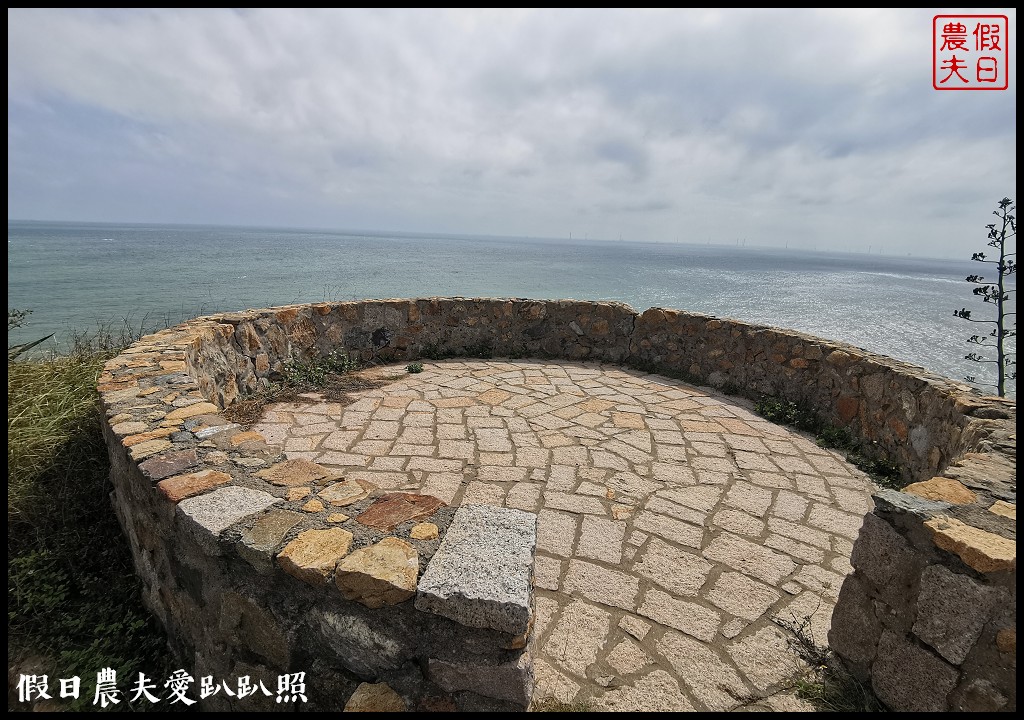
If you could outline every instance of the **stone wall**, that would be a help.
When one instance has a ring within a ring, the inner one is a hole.
[[[853,566],[836,609],[832,645],[893,709],[1015,708],[1015,519],[1015,419],[1015,403],[977,395],[968,386],[854,347],[790,331],[671,310],[652,309],[640,314],[618,303],[497,299],[433,298],[313,304],[218,315],[191,321],[141,340],[109,363],[99,385],[106,410],[115,506],[128,536],[149,605],[162,620],[180,657],[193,658],[196,674],[260,676],[308,670],[319,687],[337,688],[323,709],[343,707],[357,680],[387,684],[399,694],[386,700],[416,707],[511,708],[526,706],[533,686],[525,635],[529,626],[533,517],[523,513],[497,517],[480,508],[434,508],[384,531],[356,536],[341,527],[310,526],[290,500],[291,485],[310,486],[323,497],[353,499],[342,515],[373,511],[371,504],[390,501],[421,508],[418,499],[379,497],[371,489],[346,486],[320,468],[285,463],[220,415],[221,410],[272,380],[289,362],[340,351],[370,362],[453,356],[546,357],[629,364],[754,397],[767,394],[812,408],[823,421],[848,429],[871,453],[894,460],[913,485],[905,493],[881,492],[854,549]],[[471,541],[483,523],[500,528],[511,574],[526,578],[523,592],[511,598],[480,582],[472,558],[494,556],[494,546],[478,556]],[[340,560],[353,550],[395,558],[417,568],[412,579],[371,577],[357,568],[342,574]],[[417,519],[438,526],[437,539],[417,539],[410,535]],[[386,692],[373,684],[360,686],[370,698]],[[395,603],[372,607],[383,596]]]

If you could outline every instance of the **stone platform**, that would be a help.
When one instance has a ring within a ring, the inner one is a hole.
[[[755,415],[743,401],[670,379],[608,365],[559,361],[453,360],[425,364],[423,373],[409,375],[402,365],[373,371],[390,382],[379,389],[357,392],[349,404],[327,402],[315,396],[270,406],[253,430],[273,450],[335,470],[345,478],[382,491],[430,494],[453,506],[484,504],[538,513],[533,657],[537,700],[584,701],[594,708],[617,710],[727,710],[745,707],[786,710],[803,706],[789,691],[807,669],[791,646],[795,635],[785,626],[801,626],[818,645],[826,645],[832,610],[849,567],[852,544],[871,505],[872,482],[837,454]],[[327,519],[338,509],[317,501],[314,488],[296,488],[285,505]]]
[[[318,303],[211,315],[147,336],[107,362],[98,382],[111,465],[112,501],[131,548],[146,604],[167,629],[170,649],[195,676],[260,677],[273,684],[284,673],[308,672],[318,680],[308,710],[400,706],[415,710],[514,711],[545,697],[608,708],[789,709],[799,706],[785,690],[803,669],[789,646],[790,629],[831,651],[893,711],[1016,709],[1016,406],[1012,400],[983,396],[964,384],[853,346],[788,330],[663,308],[643,311],[608,302],[455,297]],[[340,353],[379,368],[391,383],[336,404],[314,396],[271,409],[255,431],[235,424],[246,403],[291,367]],[[878,490],[834,454],[757,417],[730,395],[772,399],[801,409],[849,438],[864,459],[897,471],[905,491]],[[510,360],[427,362],[425,373],[405,374],[408,361],[482,356]],[[252,711],[253,705],[212,696],[203,709]]]

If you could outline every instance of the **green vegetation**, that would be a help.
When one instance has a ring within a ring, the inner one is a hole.
[[[359,364],[346,353],[342,351],[335,350],[328,354],[305,361],[289,360],[285,365],[283,376],[283,387],[307,387],[321,388],[326,387],[336,378],[359,369]]]
[[[53,337],[52,332],[51,334],[30,342],[12,346],[9,346],[8,357],[9,361],[13,360],[28,351]],[[10,309],[9,313],[8,330],[10,330],[24,325],[28,315],[33,311],[27,310]]]
[[[255,424],[260,418],[266,405],[276,402],[310,402],[302,395],[313,392],[332,402],[348,401],[350,392],[379,387],[387,382],[383,379],[367,377],[358,361],[342,350],[336,350],[326,355],[304,360],[290,359],[280,373],[272,374],[273,380],[259,392],[237,400],[221,413],[226,419],[245,425]]]
[[[987,334],[971,336],[967,342],[990,351],[995,351],[996,359],[972,351],[963,357],[974,362],[996,364],[997,381],[994,385],[999,396],[1005,396],[1005,380],[1015,380],[1015,354],[1006,350],[1006,341],[1016,335],[1014,320],[1012,330],[1006,321],[1017,314],[1006,310],[1010,295],[1017,290],[1005,288],[1006,280],[1016,272],[1015,253],[1007,253],[1007,241],[1016,237],[1015,206],[1010,198],[1004,197],[998,204],[998,210],[992,211],[1000,222],[988,224],[988,245],[998,250],[998,259],[988,259],[984,252],[976,252],[971,256],[974,261],[994,265],[997,273],[996,285],[987,284],[982,275],[968,275],[966,281],[974,285],[973,294],[982,298],[983,302],[996,305],[995,319],[972,319],[972,312],[965,308],[954,312],[954,316],[975,323],[994,325]],[[975,376],[966,376],[965,380],[978,385]]]
[[[547,697],[535,701],[530,708],[532,712],[590,712],[594,710],[590,701],[583,700],[567,703],[558,700],[552,697]]]
[[[417,362],[413,362],[406,366],[407,373],[414,374],[422,373],[424,368],[422,363]]]
[[[877,484],[892,489],[900,489],[905,485],[899,467],[890,460],[866,454],[863,445],[845,428],[838,427],[822,422],[817,414],[812,409],[777,398],[764,396],[755,405],[755,410],[758,414],[775,423],[788,425],[815,435],[817,444],[821,447],[837,449],[845,453],[847,460],[872,477]]]
[[[810,631],[810,617],[789,621],[777,619],[776,624],[791,631],[793,635],[789,645],[812,667],[813,675],[797,680],[795,696],[812,704],[820,712],[883,712],[887,710],[870,689],[855,678],[828,647],[822,647],[815,643]]]
[[[8,664],[16,673],[22,662],[31,663],[31,673],[49,673],[51,695],[59,698],[59,679],[78,675],[82,680],[81,699],[67,706],[73,709],[92,709],[90,693],[98,671],[109,666],[115,670],[122,689],[142,671],[151,678],[168,676],[173,669],[162,629],[143,606],[129,550],[110,503],[109,462],[101,432],[96,383],[104,362],[131,339],[101,330],[89,338],[73,337],[67,356],[8,361]],[[123,694],[119,710],[132,709]]]

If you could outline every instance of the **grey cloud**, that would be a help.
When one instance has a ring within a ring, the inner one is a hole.
[[[244,10],[9,10],[9,217],[291,224],[409,230],[560,236],[582,216],[636,239],[677,239],[680,225],[711,236],[724,220],[765,230],[764,242],[784,242],[822,230],[841,247],[855,247],[882,226],[900,243],[955,253],[995,199],[1015,192],[1015,92],[948,93],[931,90],[929,73],[931,10],[297,10],[256,8]]]

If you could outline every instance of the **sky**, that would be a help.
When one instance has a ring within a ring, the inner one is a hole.
[[[811,10],[671,9],[631,10],[8,9],[8,219],[208,224],[645,241],[764,245],[961,258],[981,248],[999,198],[1015,196],[1016,27],[1014,10],[883,9]],[[1009,18],[1009,90],[949,93],[932,88],[932,16],[957,13],[1006,14]]]

